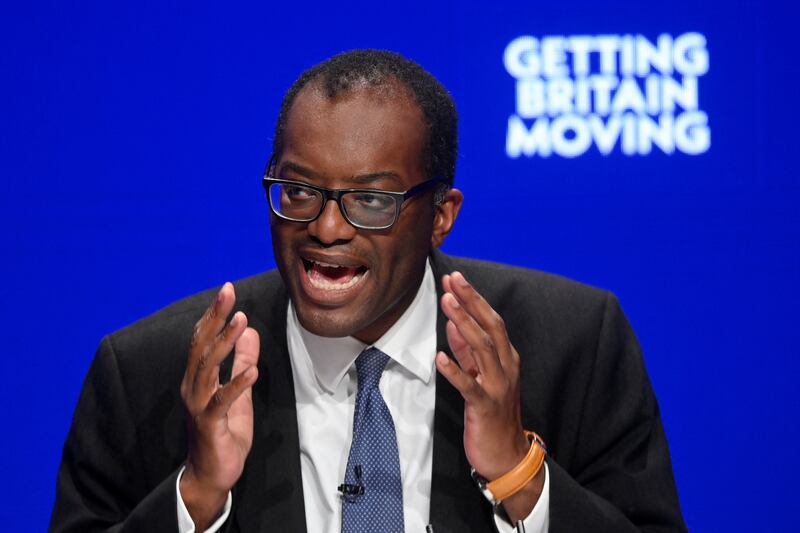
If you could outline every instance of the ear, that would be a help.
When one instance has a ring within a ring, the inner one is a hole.
[[[437,206],[435,211],[431,243],[432,248],[438,248],[442,244],[452,228],[463,202],[463,194],[458,189],[452,188],[445,193],[443,201]]]

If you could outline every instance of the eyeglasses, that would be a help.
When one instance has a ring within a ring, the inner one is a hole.
[[[273,178],[276,164],[271,160],[263,182],[272,212],[280,218],[291,221],[309,223],[318,218],[330,199],[336,201],[345,219],[356,228],[370,230],[382,230],[390,228],[396,221],[400,213],[401,207],[406,200],[437,185],[445,183],[442,178],[433,178],[420,183],[404,192],[385,191],[376,189],[331,189],[308,184],[303,182]]]

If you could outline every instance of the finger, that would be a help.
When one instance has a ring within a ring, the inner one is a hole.
[[[212,396],[205,410],[204,415],[210,423],[226,416],[231,406],[244,392],[252,387],[258,376],[258,370],[256,366],[251,366],[231,379],[228,383],[218,389]]]
[[[444,292],[452,292],[451,277],[449,274],[447,274],[443,276],[442,281]]]
[[[247,328],[239,339],[236,344],[232,374],[234,379],[251,368],[257,368],[259,356],[259,345],[260,345],[258,333],[253,328]],[[252,384],[244,389],[240,396],[234,401],[228,410],[229,420],[229,424],[232,428],[240,423],[237,418],[244,424],[252,426]]]
[[[477,324],[490,338],[496,348],[496,352],[501,364],[504,369],[512,368],[514,361],[513,352],[503,319],[472,286],[460,272],[454,272],[450,277],[450,284],[452,292],[464,309],[474,320]]]
[[[472,354],[469,345],[453,322],[448,320],[446,327],[446,333],[449,345],[454,356],[462,369],[470,376],[475,377],[479,374],[479,370]]]
[[[214,339],[221,331],[225,324],[227,317],[233,308],[236,299],[234,285],[227,281],[221,288],[215,299],[208,307],[198,323],[197,334],[199,342],[208,342]]]
[[[237,341],[236,340],[234,358],[232,372],[232,376],[235,377],[245,371],[250,367],[255,367],[258,363],[260,351],[260,341],[258,333],[252,328],[247,327]]]
[[[198,364],[202,356],[207,354],[209,344],[219,333],[224,325],[226,317],[230,312],[235,302],[235,295],[232,283],[226,282],[217,294],[215,298],[195,325],[192,338],[192,342],[187,363],[186,376],[188,383],[194,383]]]
[[[455,388],[459,391],[464,399],[466,403],[476,403],[485,397],[485,393],[476,380],[448,358],[444,352],[438,352],[435,361],[438,370],[448,381]]]
[[[493,339],[487,334],[464,308],[452,293],[446,293],[442,298],[442,308],[445,314],[455,326],[463,339],[467,344],[472,357],[477,365],[479,372],[492,380],[502,370]],[[459,353],[459,363],[465,348],[451,346],[454,351]]]
[[[216,389],[219,382],[219,368],[221,364],[234,348],[235,344],[247,328],[247,317],[240,311],[234,314],[230,321],[221,332],[206,348],[201,354],[198,361],[193,390],[202,398],[206,398]]]

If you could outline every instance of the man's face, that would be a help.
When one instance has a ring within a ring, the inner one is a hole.
[[[420,284],[431,245],[435,209],[431,191],[406,200],[395,224],[387,230],[377,231],[360,230],[347,223],[335,201],[329,201],[318,219],[310,223],[288,222],[272,215],[271,228],[275,258],[302,326],[318,335],[332,337],[354,336],[366,343],[373,343],[398,319],[413,299]],[[312,84],[299,93],[288,115],[282,153],[278,156],[276,177],[300,181],[329,188],[372,188],[393,191],[404,191],[429,178],[423,171],[421,161],[425,132],[421,110],[400,86],[356,89],[329,99]]]

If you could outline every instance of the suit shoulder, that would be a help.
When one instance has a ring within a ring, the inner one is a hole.
[[[190,340],[193,326],[210,304],[221,287],[217,286],[202,291],[179,300],[107,336],[111,344],[118,353],[149,346],[154,348],[158,346],[165,348],[172,346],[176,340],[184,341],[179,344],[184,344]],[[251,308],[258,302],[271,301],[282,289],[280,277],[276,269],[239,280],[234,283],[236,294],[236,309]]]
[[[537,270],[475,259],[444,257],[445,261],[439,264],[440,273],[461,270],[476,289],[505,321],[510,335],[521,347],[525,339],[545,341],[562,347],[560,353],[579,353],[583,351],[575,349],[576,343],[588,346],[595,346],[609,310],[618,310],[619,305],[614,295],[608,291],[575,281],[565,277]]]
[[[609,291],[576,281],[566,277],[534,269],[471,258],[449,257],[452,266],[456,269],[461,270],[474,285],[491,295],[498,293],[504,297],[514,296],[514,300],[521,298],[529,298],[541,305],[544,301],[556,305],[577,305],[604,306],[608,300],[615,298]]]

